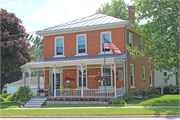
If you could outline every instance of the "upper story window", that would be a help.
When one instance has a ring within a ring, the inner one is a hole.
[[[86,52],[87,51],[86,48],[87,50],[86,45],[87,47],[86,42],[86,34],[80,34],[82,35],[77,35],[76,38],[76,51],[77,55],[87,55]]]
[[[104,53],[104,39],[105,39],[111,42],[111,32],[102,32],[100,33],[101,45],[101,51],[100,49],[101,53]],[[113,52],[109,49],[105,49],[105,52],[107,53],[111,53]]]
[[[64,57],[64,37],[63,36],[61,37],[55,37],[55,56],[53,57]]]
[[[129,33],[129,45],[132,49],[133,47],[133,37],[132,33]]]

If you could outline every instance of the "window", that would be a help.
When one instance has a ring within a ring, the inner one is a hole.
[[[143,38],[140,38],[140,48],[142,52],[143,50],[143,43],[141,39]]]
[[[82,75],[80,70],[79,69],[79,74],[78,83],[79,87],[82,87]],[[86,70],[84,70],[83,75],[83,87],[86,87]]]
[[[80,34],[82,35],[77,35],[76,38],[76,51],[77,55],[80,54],[86,54],[86,34]]]
[[[55,37],[55,56],[59,56],[60,57],[64,56],[64,37]]]
[[[106,66],[106,75],[105,73],[106,86],[111,86],[111,67],[110,66]],[[103,86],[105,86],[105,81],[103,79]],[[103,66],[103,76],[104,74],[104,70],[105,68]]]
[[[133,64],[130,64],[130,76],[131,84],[131,88],[134,87],[134,68]]]
[[[150,86],[152,86],[152,76],[151,67],[149,67],[150,77]]]
[[[109,41],[111,42],[111,32],[101,32],[101,38],[100,36],[101,40],[101,50],[100,50],[102,54],[104,51],[104,38]],[[107,52],[112,53],[110,49],[105,49],[106,54]]]
[[[145,80],[145,66],[143,66],[143,80]]]
[[[133,37],[132,33],[129,33],[129,45],[132,49],[133,47]]]

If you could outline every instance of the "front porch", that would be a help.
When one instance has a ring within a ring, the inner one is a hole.
[[[50,87],[48,90],[51,95],[52,93],[54,98],[81,98],[79,97],[86,98],[93,98],[91,97],[98,98],[113,98],[121,96],[125,93],[125,60],[124,62],[125,55],[123,54],[113,54],[111,55],[106,56],[106,66],[104,66],[104,62],[103,55],[80,57],[81,56],[74,57],[56,58],[40,60],[25,64],[25,65],[21,66],[23,73],[23,81],[25,78],[25,73],[28,72],[29,74],[29,80],[31,80],[31,73],[36,70],[38,74],[38,78],[40,70],[43,73],[45,85],[44,83],[44,90],[49,83]],[[95,80],[94,80],[96,75],[98,75],[105,76],[105,80],[99,82]],[[63,79],[66,77],[70,77],[74,78],[74,81],[68,82]],[[40,89],[39,85],[39,81],[37,81],[38,87],[37,89]],[[29,81],[29,86],[31,89],[31,84],[30,86],[31,81]],[[106,70],[106,74],[104,74],[104,69]],[[24,80],[23,85],[24,86],[25,85],[25,81]]]

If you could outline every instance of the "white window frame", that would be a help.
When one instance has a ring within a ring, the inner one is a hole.
[[[108,87],[109,89],[113,87],[112,72],[111,65],[110,65],[106,65],[106,69],[107,67],[108,66],[109,67],[110,66],[111,76],[111,86],[106,86],[107,89]],[[104,65],[101,65],[101,76],[103,76],[103,71],[104,73],[103,69]],[[101,86],[98,88],[103,89],[105,88],[105,86],[103,86],[103,81],[101,81]]]
[[[107,31],[105,32],[100,32],[100,53],[98,54],[102,55],[100,54],[104,54],[104,51],[102,51],[103,46],[102,45],[102,35],[105,34],[110,34],[110,42],[112,42],[111,31]],[[106,54],[113,54],[112,50],[108,51],[105,51],[105,55]]]
[[[144,81],[146,77],[145,74],[145,66],[143,66],[143,79]]]
[[[133,82],[133,86],[132,84],[130,88],[132,89],[135,88],[134,83],[135,85],[134,80],[134,65],[132,64],[130,64],[130,85],[131,83],[131,67],[132,65],[132,70]]]
[[[152,77],[151,66],[149,68],[149,74],[150,72],[149,77],[151,77],[150,81],[151,81],[150,87],[153,87],[152,81]]]
[[[60,37],[55,37],[54,40],[54,54],[53,58],[60,57],[65,57],[64,54],[65,50],[64,52],[64,36],[58,36]],[[57,55],[56,50],[56,39],[58,39],[59,38],[63,38],[63,55]]]
[[[77,67],[77,84],[79,90],[80,88],[81,90],[82,86],[79,86],[79,75],[79,67]],[[87,66],[85,70],[86,70],[86,87],[83,87],[83,90],[84,89],[88,89],[88,85],[87,74]]]
[[[131,42],[131,46],[132,44],[131,48],[133,49],[133,35],[130,31],[129,33],[129,37],[130,35],[132,36],[131,39],[132,37]],[[129,45],[130,43],[130,37],[129,38]]]
[[[87,35],[85,34],[79,34],[77,35],[76,36],[76,55],[74,56],[81,56],[88,55],[87,52]],[[81,36],[85,36],[85,53],[78,53],[78,37]]]

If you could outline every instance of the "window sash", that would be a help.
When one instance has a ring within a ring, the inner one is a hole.
[[[56,55],[63,55],[64,50],[64,46],[63,42],[64,42],[62,37],[58,38],[55,38],[56,45],[55,46]]]
[[[81,36],[77,36],[77,45],[78,49],[77,52],[80,53],[86,53],[86,36],[84,35],[79,35]]]
[[[134,78],[133,69],[133,65],[130,65],[130,74],[131,86],[134,86]]]
[[[110,33],[103,33],[102,35],[101,33],[102,43],[102,52],[104,52],[104,39],[105,38],[107,40],[111,42]],[[110,49],[105,49],[105,51],[110,51]],[[104,37],[103,39],[103,35]]]
[[[111,84],[111,68],[108,66],[106,66],[106,75],[105,73],[106,86],[111,86],[112,82]],[[103,81],[103,86],[105,86],[105,81]],[[104,74],[104,67],[103,69],[103,76]]]
[[[133,44],[132,33],[129,33],[129,45],[132,49],[133,48]]]
[[[145,66],[143,66],[143,79],[145,79]]]
[[[86,87],[86,70],[84,70],[83,73],[83,86]],[[82,87],[82,80],[81,82],[82,75],[80,69],[79,72],[79,87]]]

